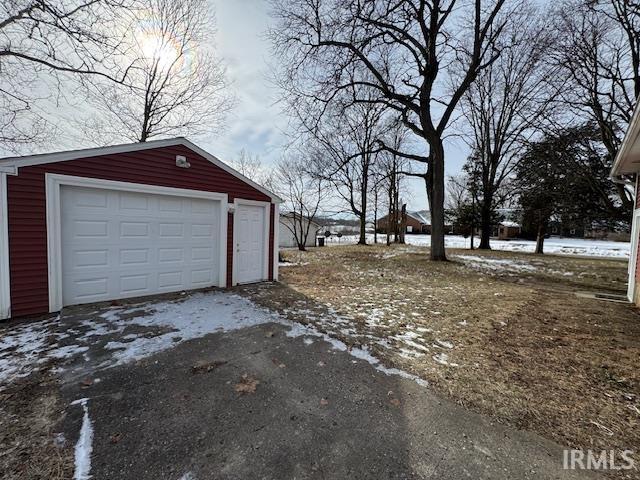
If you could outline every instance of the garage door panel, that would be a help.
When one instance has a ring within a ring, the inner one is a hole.
[[[183,275],[183,271],[174,271],[172,272],[163,272],[158,275],[158,289],[180,289],[184,284]]]
[[[204,224],[193,224],[191,227],[191,234],[192,238],[203,237],[207,238],[212,236],[213,225]]]
[[[136,238],[143,237],[148,240],[150,233],[150,227],[148,222],[141,222],[122,221],[120,224],[120,238]],[[117,222],[117,218],[113,220]]]
[[[77,268],[104,267],[108,266],[109,251],[107,249],[101,250],[82,250],[78,249],[73,251],[73,266]]]
[[[61,186],[63,304],[68,305],[147,295],[217,285],[219,276],[220,246],[219,201],[105,190],[94,195],[94,189],[77,187]],[[95,207],[105,203],[109,208]]]
[[[214,277],[214,273],[212,269],[202,269],[198,270],[193,270],[191,275],[192,283],[194,287],[207,285],[213,282]]]
[[[191,249],[191,259],[195,261],[213,261],[213,247],[195,247]]]
[[[122,213],[126,214],[128,210],[132,210],[149,212],[149,198],[146,196],[134,193],[123,192],[118,196],[119,202],[119,207]]]
[[[161,263],[184,262],[184,248],[158,248],[158,262]]]
[[[137,249],[121,249],[119,253],[119,266],[140,266],[149,265],[150,259],[150,253],[148,248],[141,248]]]
[[[173,198],[165,198],[159,199],[158,204],[158,208],[159,212],[167,212],[171,214],[180,213],[184,212],[184,206],[185,202],[179,197]]]
[[[100,278],[86,278],[72,279],[69,283],[73,286],[76,298],[82,300],[88,299],[88,301],[98,301],[107,297],[108,293],[108,286],[109,282],[107,277],[102,277]]]
[[[86,190],[73,192],[74,198],[74,203],[79,206],[84,207],[105,209],[108,205],[108,196],[105,191],[93,190],[92,191]]]
[[[172,239],[184,237],[184,223],[159,223],[159,236],[162,238],[172,238]]]
[[[136,275],[128,275],[120,276],[120,293],[124,296],[128,296],[132,294],[142,294],[151,292],[150,285],[150,274],[138,274]]]
[[[195,199],[191,203],[191,212],[192,214],[209,216],[214,214],[214,210],[215,206],[210,202],[205,200]]]
[[[100,237],[107,237],[108,233],[108,222],[104,221],[88,220],[75,220],[71,225],[72,230],[71,231],[72,238],[91,237],[95,238]]]

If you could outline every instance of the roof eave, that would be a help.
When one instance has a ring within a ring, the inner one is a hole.
[[[77,159],[131,152],[181,145],[185,146],[215,165],[241,180],[267,196],[275,203],[282,203],[283,201],[280,197],[246,177],[230,166],[184,137],[176,137],[174,138],[157,140],[84,149],[79,149],[59,152],[22,156],[0,158],[0,170],[4,171],[10,169],[14,171],[20,167],[68,161]]]
[[[640,108],[637,104],[619,150],[616,157],[610,173],[610,178],[615,178],[636,173],[640,171],[640,157],[634,162],[631,153],[634,147],[640,146]]]

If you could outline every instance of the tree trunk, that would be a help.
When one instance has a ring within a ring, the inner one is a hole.
[[[358,244],[362,245],[366,245],[366,218],[363,211],[360,216],[360,234]]]
[[[428,189],[428,195],[430,204],[431,222],[431,260],[436,261],[446,261],[445,242],[445,217],[444,213],[445,181],[444,158],[444,149],[441,141],[430,143],[432,164],[430,170]]]
[[[366,227],[367,205],[368,178],[368,168],[363,168],[363,179],[360,194],[361,198],[360,221],[360,237],[358,243],[362,245],[366,245]]]
[[[377,187],[378,189],[378,184],[375,185],[374,196],[374,244],[378,244],[378,224],[377,226],[378,220],[378,192]]]
[[[401,209],[399,235],[399,243],[401,244],[405,244],[405,234],[407,226],[407,221],[406,204],[403,204]]]
[[[391,243],[391,226],[393,207],[393,187],[390,187],[389,194],[389,204],[386,223],[385,229],[386,231],[386,243],[389,247]],[[394,184],[390,183],[390,186]]]
[[[491,210],[492,198],[485,195],[482,202],[481,211],[481,238],[480,242],[479,249],[484,249],[489,250],[490,248],[491,227],[492,229],[491,220]]]
[[[546,226],[547,222],[546,221],[540,221],[537,234],[536,243],[535,254],[543,254],[544,244],[544,240],[546,233]]]

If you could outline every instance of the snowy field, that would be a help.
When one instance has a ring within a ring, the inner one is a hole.
[[[629,259],[630,246],[629,242],[619,242],[574,238],[552,237],[545,240],[544,245],[544,252],[550,254],[574,255],[581,256],[617,258]],[[533,253],[535,249],[535,241],[523,240],[499,240],[491,239],[491,247],[495,250]],[[470,239],[454,235],[447,235],[445,239],[445,247],[462,249],[470,247]],[[422,246],[430,246],[430,235],[424,235],[406,234],[406,242],[411,245]],[[327,243],[333,245],[344,244],[352,244],[357,242],[358,236],[352,235],[340,238],[330,237]],[[385,242],[385,235],[378,235],[379,242]],[[368,242],[373,242],[373,234],[367,234]],[[474,242],[475,247],[479,245],[480,239],[476,238]]]

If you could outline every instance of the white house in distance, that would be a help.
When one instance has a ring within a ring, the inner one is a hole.
[[[297,243],[293,232],[294,230],[294,216],[294,212],[280,214],[279,229],[279,246],[283,248],[288,248],[297,247]],[[316,221],[311,221],[311,223],[308,236],[306,240],[305,247],[314,247],[316,244],[316,238],[322,227]],[[303,227],[305,230],[309,223],[309,219],[305,218],[303,221]]]
[[[636,107],[622,144],[614,163],[611,173],[611,177],[614,181],[621,182],[628,182],[630,178],[634,175],[636,176],[635,185],[635,207],[633,212],[630,255],[628,273],[629,277],[627,295],[630,301],[640,306],[640,268],[638,268],[640,241],[639,243],[640,231],[640,202],[638,196],[639,189],[638,180],[640,176],[640,108]]]

